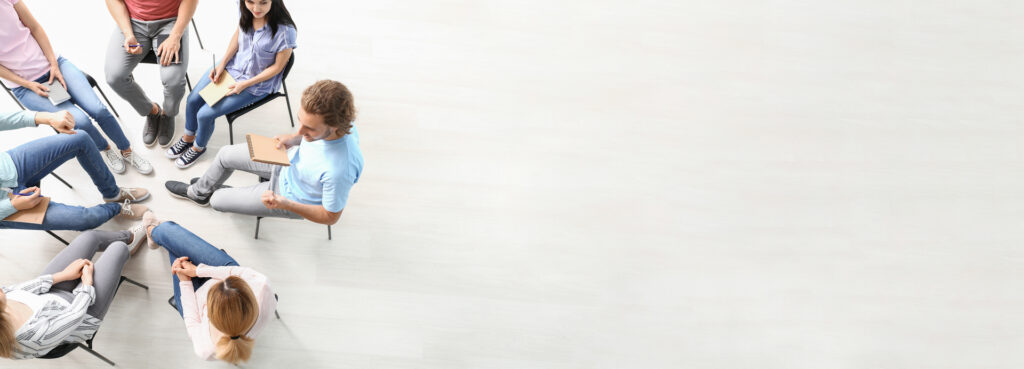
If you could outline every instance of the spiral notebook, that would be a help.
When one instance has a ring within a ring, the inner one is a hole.
[[[286,149],[277,149],[275,140],[269,137],[247,133],[246,138],[248,145],[251,160],[257,162],[276,165],[286,166],[290,166]]]

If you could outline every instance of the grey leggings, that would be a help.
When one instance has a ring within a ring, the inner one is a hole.
[[[127,231],[114,232],[108,231],[91,230],[81,234],[75,239],[68,246],[52,259],[43,271],[42,275],[53,274],[61,271],[74,261],[78,259],[84,259],[91,260],[97,251],[105,251],[98,260],[94,262],[93,283],[96,293],[96,300],[87,310],[87,314],[102,320],[110,306],[119,283],[122,269],[131,255],[125,242],[131,239],[131,232]],[[51,288],[51,293],[55,293],[67,299],[71,296],[71,291],[81,283],[78,279],[54,284]]]

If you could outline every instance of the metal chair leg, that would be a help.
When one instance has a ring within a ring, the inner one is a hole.
[[[233,120],[228,120],[229,128],[229,142],[232,146],[234,144],[233,133]]]
[[[327,225],[328,237],[329,240],[333,240],[332,239],[331,225]]]
[[[194,18],[191,20],[191,24],[195,34],[200,47],[203,51],[205,48],[199,34]]]
[[[120,118],[119,114],[111,103],[105,94],[102,89],[97,86],[96,88],[100,93],[103,98],[106,102],[107,106],[108,106],[115,116],[115,117],[119,119]]]
[[[44,231],[49,234],[53,237],[55,238],[66,246],[69,245],[69,242],[65,240],[51,231],[49,230]]]
[[[112,366],[116,366],[116,364],[112,361],[85,345],[81,343],[78,343],[79,348],[80,348],[86,351],[99,358],[108,364]]]
[[[185,77],[187,84],[188,89],[190,93],[192,92],[193,88],[189,77],[187,71],[185,74]]]
[[[123,276],[121,278],[122,280],[130,283],[142,288],[149,291],[149,287],[146,285],[127,277]]]
[[[291,122],[291,126],[294,128],[295,127],[294,120],[294,116],[293,116],[286,84],[284,79],[282,79],[282,84],[284,92],[284,96],[286,100],[286,105],[288,110],[288,114]]]
[[[70,189],[73,189],[73,186],[68,183],[68,182],[58,175],[54,173],[51,172],[50,175],[57,179],[64,184]]]
[[[263,217],[258,216],[257,219],[256,227],[254,237],[254,239],[258,239],[259,229],[261,220]]]

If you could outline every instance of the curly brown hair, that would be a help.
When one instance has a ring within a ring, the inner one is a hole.
[[[356,111],[352,94],[344,84],[331,80],[320,80],[305,89],[301,99],[302,107],[306,113],[319,115],[323,117],[324,121],[327,125],[338,129],[345,134],[349,134],[356,116]]]

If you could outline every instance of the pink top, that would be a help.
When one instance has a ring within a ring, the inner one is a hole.
[[[249,286],[255,295],[259,308],[259,315],[253,326],[245,335],[253,340],[259,335],[267,321],[274,317],[277,301],[269,286],[266,276],[250,268],[233,266],[225,267],[213,267],[202,264],[196,267],[196,275],[212,279],[193,292],[193,284],[189,281],[181,281],[179,285],[181,292],[180,296],[183,312],[183,318],[196,355],[206,360],[215,360],[215,345],[210,336],[210,324],[208,315],[207,300],[208,291],[217,282],[222,281],[230,276],[236,276],[242,278]]]
[[[160,20],[164,19],[173,18],[177,16],[181,0],[124,0],[129,12],[130,17],[137,20],[148,21]]]
[[[32,36],[30,30],[23,24],[13,6],[20,0],[0,0],[0,64],[22,78],[33,81],[45,75],[50,70],[50,64],[39,45]],[[17,87],[17,84],[5,79],[0,79],[7,86],[11,88]]]

